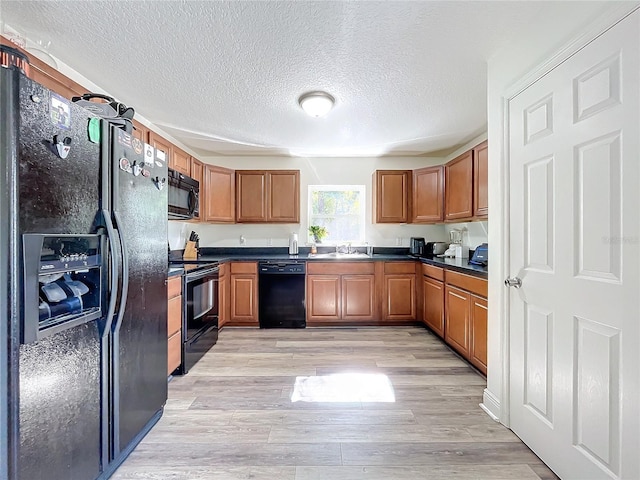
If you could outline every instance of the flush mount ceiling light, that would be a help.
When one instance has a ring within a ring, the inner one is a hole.
[[[336,100],[328,93],[320,91],[314,91],[303,94],[299,99],[299,105],[307,114],[313,117],[320,117],[326,115],[332,108]]]

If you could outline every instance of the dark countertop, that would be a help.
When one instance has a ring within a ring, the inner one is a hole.
[[[363,261],[414,261],[418,260],[424,263],[487,279],[488,275],[487,267],[469,264],[467,258],[416,258],[408,254],[408,249],[400,248],[381,248],[379,253],[375,253],[371,256],[363,255],[352,257],[317,257],[309,253],[309,249],[300,248],[300,255],[289,255],[286,248],[279,248],[227,248],[223,249],[203,248],[197,260],[189,260],[188,263],[221,263],[233,261],[274,261],[297,260],[303,262],[340,262]],[[182,271],[171,271],[168,276],[182,274]],[[182,256],[173,254],[176,262]]]

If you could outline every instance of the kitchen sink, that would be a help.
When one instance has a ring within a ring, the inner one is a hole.
[[[361,252],[345,253],[331,252],[329,253],[325,253],[309,254],[309,258],[337,258],[341,259],[356,258],[371,258],[365,253]]]

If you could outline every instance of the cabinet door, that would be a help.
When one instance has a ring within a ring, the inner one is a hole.
[[[423,321],[432,331],[442,338],[444,338],[445,332],[445,326],[444,305],[445,299],[443,282],[439,281],[423,276]]]
[[[257,316],[257,275],[239,274],[237,275],[231,275],[231,290],[230,321],[247,324],[258,325]]]
[[[229,321],[230,317],[230,275],[227,273],[228,265],[221,265],[221,274],[219,278],[218,290],[219,323],[219,327],[221,327]],[[223,273],[223,267],[227,267]]]
[[[141,142],[145,143],[149,143],[149,129],[145,126],[135,120],[132,120],[133,126],[134,128],[132,133],[133,137],[138,138]]]
[[[434,166],[413,171],[413,190],[412,194],[413,202],[413,206],[412,210],[414,223],[429,223],[442,222],[444,218],[444,170],[442,166]]]
[[[235,172],[232,170],[211,165],[206,165],[204,170],[204,185],[205,183],[204,196],[201,192],[201,209],[204,204],[204,213],[200,215],[208,222],[225,223],[235,223]]]
[[[172,144],[159,135],[154,132],[150,130],[149,133],[149,142],[157,151],[157,157],[161,159],[164,154],[164,159],[167,163],[168,167],[172,168]]]
[[[470,334],[470,318],[471,310],[470,306],[471,302],[469,293],[446,284],[445,291],[445,341],[466,358],[469,356]]]
[[[170,375],[175,369],[179,367],[181,363],[182,351],[181,352],[182,344],[182,336],[180,330],[168,338],[167,349],[168,356],[167,361],[167,375]]]
[[[445,165],[445,220],[455,220],[471,218],[473,215],[473,162],[472,151],[468,151]]]
[[[199,209],[198,216],[193,219],[195,221],[203,221],[205,217],[204,211],[206,207],[205,201],[206,195],[206,188],[204,180],[204,164],[191,156],[190,176],[199,182]]]
[[[473,149],[474,167],[474,216],[483,218],[488,216],[488,143],[484,142]]]
[[[475,366],[485,375],[487,374],[487,319],[488,315],[487,304],[487,299],[471,295],[471,338],[469,360]]]
[[[341,277],[342,287],[342,320],[375,320],[375,275],[344,275]]]
[[[267,222],[273,222],[300,223],[300,198],[299,171],[284,171],[272,171],[268,172],[268,201]]]
[[[169,163],[169,167],[186,175],[189,176],[191,175],[191,158],[188,153],[174,146],[173,151],[172,161]]]
[[[374,218],[376,223],[408,223],[410,218],[409,209],[410,185],[410,171],[390,170],[379,170],[374,173]]]
[[[245,222],[249,223],[256,222],[265,222],[267,218],[266,191],[267,187],[267,175],[265,171],[236,171],[236,221],[240,223]]]
[[[416,320],[416,299],[415,274],[393,274],[384,276],[384,299],[383,314],[384,320]]]
[[[307,321],[322,320],[339,320],[341,317],[341,300],[340,275],[307,275]]]

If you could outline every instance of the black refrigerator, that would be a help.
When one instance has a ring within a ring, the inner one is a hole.
[[[109,477],[161,416],[167,396],[167,213],[166,164],[163,157],[156,158],[155,151],[122,129],[53,93],[30,79],[4,55],[0,76],[0,298],[4,299],[0,312],[0,412],[3,426],[0,430],[0,476],[11,479],[86,480]]]

